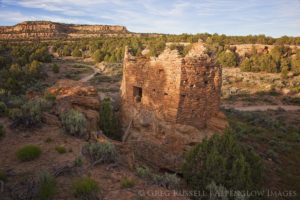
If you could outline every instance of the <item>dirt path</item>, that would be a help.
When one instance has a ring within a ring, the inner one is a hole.
[[[276,110],[280,108],[281,108],[287,111],[295,111],[300,110],[300,106],[288,105],[260,105],[252,106],[238,107],[225,105],[224,107],[227,108],[232,108],[236,110],[243,111],[261,111],[272,110]]]
[[[91,74],[84,77],[79,81],[83,82],[86,82],[92,78],[98,73],[100,73],[100,70],[94,66],[92,65],[87,65],[90,67],[95,71]]]

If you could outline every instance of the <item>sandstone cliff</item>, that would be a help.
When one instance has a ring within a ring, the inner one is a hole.
[[[128,33],[126,27],[122,26],[94,25],[86,25],[68,24],[58,23],[47,21],[26,21],[28,22],[23,22],[14,26],[0,26],[0,39],[38,39],[36,38],[42,39],[63,38],[67,38],[90,37],[94,37],[109,36],[107,37],[116,36],[130,36],[133,34]]]
[[[245,57],[245,56],[250,54],[255,50],[260,54],[266,54],[271,52],[273,48],[277,45],[273,45],[255,44],[239,44],[237,45],[230,45],[230,47],[234,52],[238,54],[239,57]],[[291,49],[291,53],[296,53],[296,51],[300,46],[294,45],[285,45],[285,46],[290,48]]]

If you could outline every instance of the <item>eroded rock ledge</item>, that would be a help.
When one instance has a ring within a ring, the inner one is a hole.
[[[125,26],[120,26],[98,25],[88,25],[68,24],[58,23],[47,21],[28,21],[12,26],[0,26],[0,39],[42,39],[65,38],[72,38],[93,37],[97,37],[106,36],[110,37],[115,36],[132,36],[134,35],[128,32]]]

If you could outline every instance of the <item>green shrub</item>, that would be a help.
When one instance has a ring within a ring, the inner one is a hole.
[[[41,153],[41,151],[40,147],[32,145],[28,145],[23,147],[17,151],[17,157],[22,161],[30,161],[35,159],[39,157]]]
[[[95,62],[100,62],[104,60],[105,53],[103,52],[99,49],[95,51],[93,55],[93,58]]]
[[[145,168],[139,167],[135,170],[137,171],[137,175],[142,178],[147,178],[149,176],[149,172],[150,172],[149,168]]]
[[[21,115],[21,110],[18,108],[10,108],[12,109],[8,109],[8,117],[12,120],[17,120]]]
[[[68,112],[62,113],[60,117],[61,117],[63,128],[65,131],[65,132],[74,136],[79,136],[79,137],[83,136],[86,132],[85,129],[87,125],[87,121],[86,119],[82,113],[76,110],[69,110]]]
[[[52,142],[52,138],[48,137],[47,137],[45,141],[47,143],[48,143]]]
[[[5,130],[2,124],[0,124],[0,139],[5,136]]]
[[[273,73],[280,72],[280,70],[278,66],[278,62],[274,59],[274,57],[268,54],[264,55],[262,55],[255,57],[254,56],[254,61],[257,66],[260,69],[255,71],[262,71],[269,72]]]
[[[56,96],[54,94],[50,93],[45,93],[44,98],[49,101],[54,102],[56,100]]]
[[[53,74],[54,73],[59,73],[59,66],[58,68],[57,64],[53,64],[52,67]]]
[[[88,156],[91,160],[93,162],[98,160],[103,159],[103,162],[109,163],[111,162],[115,162],[117,159],[117,153],[114,145],[108,142],[97,142],[92,144],[86,143],[83,147],[83,153]]]
[[[21,110],[21,114],[20,116],[16,116],[16,118],[14,121],[14,125],[17,126],[22,126],[26,128],[28,128],[36,125],[40,123],[41,123],[42,118],[43,114],[43,111],[45,111],[51,107],[52,105],[52,103],[44,99],[40,98],[39,98],[37,99],[36,99],[29,101],[22,106]]]
[[[162,184],[164,177],[160,175],[155,174],[151,174],[151,180],[153,183],[153,184],[157,185],[162,186]]]
[[[130,178],[126,178],[122,180],[121,180],[120,184],[121,188],[124,188],[122,189],[126,188],[130,188],[134,187],[135,183],[134,179]]]
[[[240,70],[243,71],[247,71],[245,72],[250,71],[251,71],[253,63],[252,62],[249,58],[245,58],[247,59],[243,60],[240,66]]]
[[[287,65],[283,65],[281,71],[281,78],[283,79],[287,79],[288,77],[288,71],[289,67]]]
[[[101,117],[100,123],[100,127],[104,134],[108,137],[113,139],[120,140],[121,138],[120,130],[118,129],[118,125],[116,117],[115,117],[113,112],[113,108],[110,102],[109,98],[105,98],[101,103],[100,112],[100,119]]]
[[[47,171],[41,171],[39,177],[39,184],[38,195],[38,199],[42,200],[46,200],[53,199],[53,198],[57,191],[55,180]]]
[[[179,183],[180,179],[174,174],[165,173],[162,177],[162,175],[152,174],[151,176],[151,180],[153,184],[164,187],[168,189],[177,189],[179,187]]]
[[[24,104],[26,99],[19,96],[11,96],[8,102],[9,105],[13,107],[18,107]]]
[[[189,45],[185,46],[178,43],[174,43],[176,44],[171,44],[170,47],[171,50],[175,50],[176,49],[180,55],[184,57],[189,51],[191,49],[192,45]]]
[[[0,180],[5,182],[7,178],[7,176],[6,172],[5,172],[1,170],[0,171]]]
[[[227,193],[228,191],[224,186],[220,185],[218,186],[213,180],[210,184],[205,187],[205,189],[209,191],[209,200],[228,200],[228,193]]]
[[[0,102],[0,116],[4,116],[7,112],[7,107],[5,103],[1,101]]]
[[[223,51],[223,52],[219,54],[218,58],[218,62],[223,66],[221,67],[235,67],[237,63],[237,58],[235,54],[231,51]]]
[[[75,57],[81,57],[82,55],[81,51],[77,48],[73,50],[75,51],[72,52],[72,56]]]
[[[269,158],[270,158],[275,162],[279,164],[281,163],[281,162],[277,153],[271,149],[268,149],[265,153],[268,159]]]
[[[42,64],[38,61],[37,60],[33,60],[31,64],[29,66],[28,71],[29,75],[35,78],[38,78],[40,74]]]
[[[300,73],[300,49],[297,49],[296,54],[296,56],[292,58],[291,63],[291,68],[294,72],[299,73]]]
[[[66,153],[66,151],[65,147],[60,146],[56,146],[55,149],[57,152],[61,154]]]
[[[214,135],[209,139],[205,138],[201,143],[196,145],[190,150],[185,159],[185,162],[182,168],[184,178],[190,187],[197,190],[203,188],[208,185],[213,181],[215,181],[217,185],[222,185],[231,190],[251,190],[260,188],[263,175],[263,163],[258,155],[237,144],[234,134],[231,129],[227,128],[222,136]]]
[[[81,156],[77,156],[74,161],[74,165],[75,167],[79,167],[82,166],[83,162]]]
[[[77,181],[72,184],[73,192],[73,193],[75,196],[76,197],[83,198],[87,199],[92,196],[95,196],[98,191],[99,191],[99,187],[98,182],[90,178],[84,178],[81,180]]]
[[[178,178],[176,174],[165,173],[164,177],[165,187],[169,189],[174,189],[179,188],[179,183],[180,179]]]

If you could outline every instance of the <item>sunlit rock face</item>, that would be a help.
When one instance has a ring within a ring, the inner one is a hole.
[[[80,38],[85,37],[116,36],[130,36],[125,26],[120,26],[96,25],[84,25],[70,24],[56,23],[48,21],[30,21],[26,22],[23,22],[14,26],[0,26],[0,39],[38,39],[61,38]]]
[[[58,116],[62,113],[72,109],[78,110],[84,114],[88,122],[88,128],[87,126],[88,131],[93,132],[99,130],[99,121],[100,119],[99,114],[100,102],[97,95],[97,90],[92,86],[90,86],[85,83],[79,81],[75,81],[67,79],[61,79],[56,84],[51,87],[46,89],[45,93],[54,94],[56,98],[55,105],[53,109],[56,115]]]

